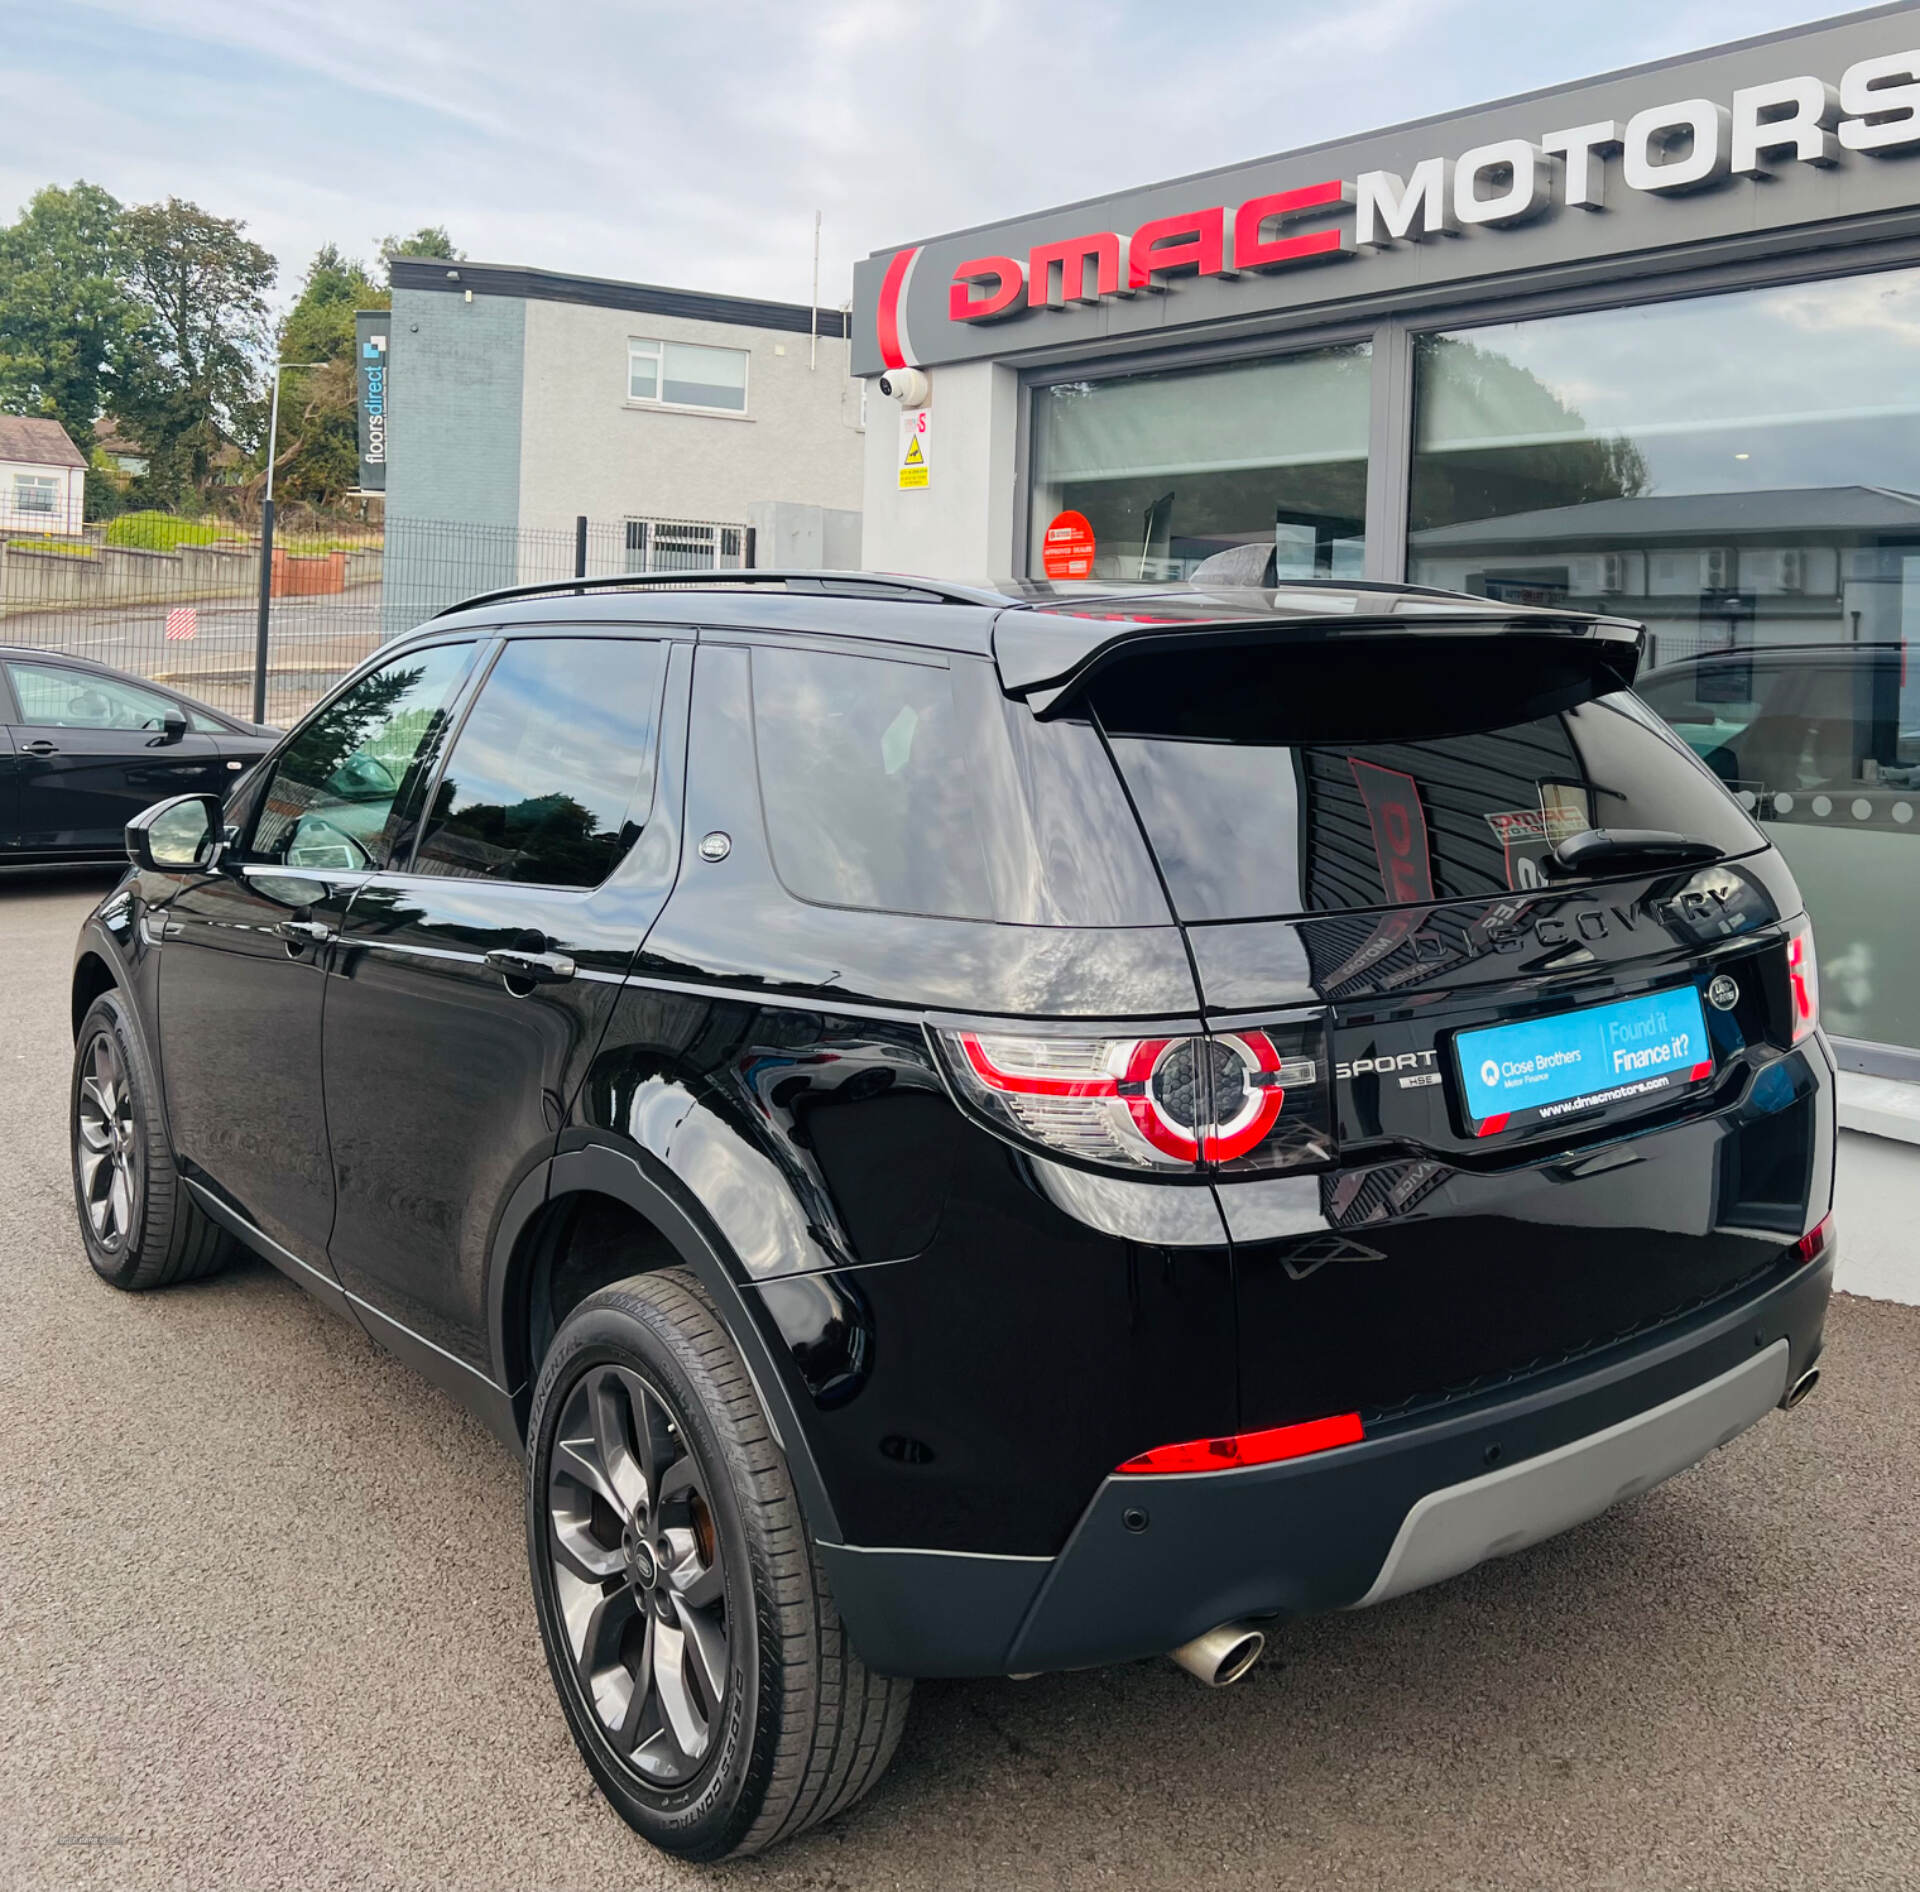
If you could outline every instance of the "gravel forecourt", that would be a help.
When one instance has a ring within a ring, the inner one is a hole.
[[[695,1871],[651,1853],[600,1800],[568,1739],[539,1651],[524,1565],[518,1463],[444,1397],[260,1263],[200,1286],[128,1298],[92,1277],[76,1234],[65,1143],[71,944],[101,880],[0,879],[0,1270],[0,1886],[42,1888],[622,1887],[973,1888],[1619,1888],[1914,1888],[1920,1869],[1920,1308],[1844,1298],[1834,1304],[1822,1389],[1664,1487],[1558,1540],[1385,1608],[1289,1625],[1245,1684],[1213,1695],[1163,1661],[1035,1680],[923,1684],[897,1765],[871,1798],[842,1821],[760,1861]]]

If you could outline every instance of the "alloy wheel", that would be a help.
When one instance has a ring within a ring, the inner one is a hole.
[[[547,1536],[555,1589],[576,1680],[613,1750],[650,1786],[679,1786],[698,1773],[712,1748],[728,1687],[730,1651],[725,1583],[714,1513],[705,1477],[668,1402],[640,1374],[604,1363],[588,1369],[567,1395],[548,1470]]]
[[[107,1251],[122,1250],[129,1241],[143,1178],[144,1158],[129,1080],[122,1054],[111,1032],[101,1030],[88,1048],[81,1082],[76,1125],[76,1154],[82,1199],[95,1240]]]

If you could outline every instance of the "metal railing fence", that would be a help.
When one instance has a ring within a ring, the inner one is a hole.
[[[753,563],[753,533],[743,522],[637,518],[577,523],[573,528],[517,528],[434,520],[388,519],[384,535],[337,541],[297,540],[274,551],[267,652],[267,718],[284,727],[380,645],[466,597],[507,586],[627,572],[742,568]],[[167,545],[115,543],[91,527],[83,536],[0,536],[0,643],[83,656],[174,687],[229,714],[250,717],[255,677],[260,564],[257,544],[240,535]]]

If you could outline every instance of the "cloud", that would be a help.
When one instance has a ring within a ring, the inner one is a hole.
[[[366,253],[382,234],[443,222],[473,257],[797,300],[807,295],[814,209],[824,211],[822,301],[843,300],[855,257],[892,243],[1458,107],[1797,20],[1806,10],[1777,0],[1696,0],[1684,9],[1631,0],[1579,16],[1517,0],[1228,0],[1204,8],[1135,0],[987,0],[937,7],[923,0],[711,1],[704,7],[579,0],[532,10],[517,0],[397,0],[357,15],[304,0],[72,0],[63,8],[0,0],[9,52],[0,97],[10,134],[0,165],[0,216],[42,183],[85,175],[130,200],[174,193],[246,220],[293,281],[323,241]]]

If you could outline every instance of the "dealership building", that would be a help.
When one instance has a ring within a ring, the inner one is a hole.
[[[1920,8],[1877,9],[1450,115],[1067,205],[875,253],[856,268],[851,367],[906,387],[903,411],[870,400],[862,510],[869,568],[957,576],[1405,581],[1623,615],[1649,626],[1652,700],[1714,761],[1794,867],[1820,931],[1826,1023],[1850,1072],[1850,1113],[1920,1136],[1920,983],[1911,972],[1920,921],[1920,610]]]

